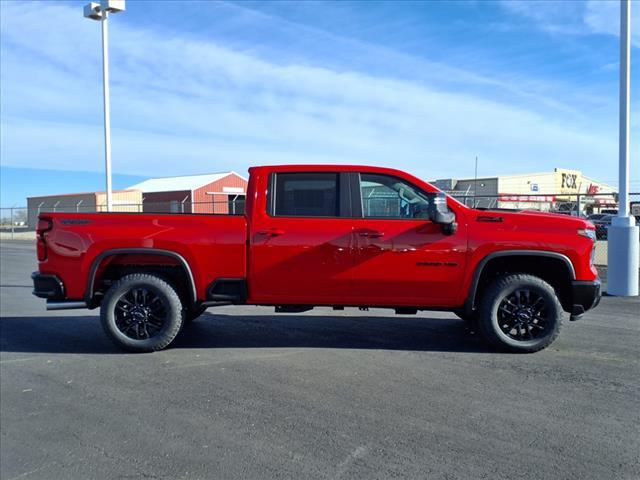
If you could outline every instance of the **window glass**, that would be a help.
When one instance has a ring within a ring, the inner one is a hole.
[[[331,217],[338,216],[338,174],[334,173],[278,173],[276,177],[274,215],[279,216]]]
[[[396,177],[377,174],[361,174],[361,183],[360,181],[363,214],[365,218],[397,218],[402,219],[429,218],[430,204],[433,204],[433,195],[424,192]]]

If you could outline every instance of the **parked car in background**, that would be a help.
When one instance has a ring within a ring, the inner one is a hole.
[[[587,220],[592,221],[592,222],[598,220],[599,220],[605,217],[610,214],[601,213],[597,213],[599,214],[592,214],[587,217]]]
[[[589,217],[589,220],[593,223],[596,228],[596,238],[599,240],[608,240],[608,230],[610,226],[615,215],[609,214],[597,214]],[[598,218],[590,218],[592,217],[600,217]]]
[[[251,167],[245,213],[236,215],[117,213],[44,213],[39,216],[37,231],[38,272],[33,273],[34,294],[47,300],[48,309],[100,307],[103,329],[119,347],[133,351],[158,351],[171,343],[185,323],[201,315],[207,307],[233,304],[272,305],[277,312],[300,313],[316,307],[389,307],[399,314],[414,314],[419,310],[450,310],[469,323],[476,324],[486,339],[498,348],[516,352],[535,352],[551,344],[558,336],[564,310],[575,321],[600,301],[600,283],[594,263],[595,232],[592,224],[580,218],[544,213],[479,210],[467,207],[426,182],[401,171],[377,167],[312,165]]]

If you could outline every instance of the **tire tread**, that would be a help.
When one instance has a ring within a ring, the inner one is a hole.
[[[562,326],[562,307],[555,291],[551,285],[539,277],[529,274],[520,273],[504,275],[494,280],[487,288],[481,300],[478,318],[481,334],[495,347],[504,351],[523,353],[533,353],[541,350],[545,348],[555,341],[559,334]],[[508,288],[512,288],[515,283],[526,284],[533,284],[538,288],[549,293],[557,313],[557,323],[552,334],[547,337],[542,341],[532,346],[526,345],[521,345],[517,346],[508,344],[496,333],[493,318],[493,310],[495,302],[501,299],[501,292]]]
[[[165,348],[173,341],[180,331],[184,322],[184,313],[181,299],[175,288],[164,278],[155,274],[143,273],[133,273],[124,276],[115,282],[107,291],[102,301],[102,305],[100,313],[101,322],[103,329],[107,335],[115,345],[122,349],[133,352],[149,352],[161,350]],[[111,323],[109,318],[110,310],[110,306],[115,296],[121,294],[120,290],[122,286],[138,282],[149,283],[166,295],[169,302],[178,313],[178,321],[170,321],[168,330],[162,335],[156,338],[155,342],[146,342],[146,345],[135,345],[136,339],[126,343],[118,338],[112,330]]]

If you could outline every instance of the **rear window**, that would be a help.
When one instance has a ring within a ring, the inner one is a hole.
[[[277,173],[275,177],[273,212],[275,216],[331,217],[338,216],[338,173]]]

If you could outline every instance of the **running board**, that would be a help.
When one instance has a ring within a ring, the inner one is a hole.
[[[297,305],[278,305],[274,307],[276,313],[300,313],[312,310],[314,308],[313,306]]]
[[[79,309],[88,308],[87,303],[83,301],[54,301],[48,300],[46,303],[46,311],[56,310]]]

